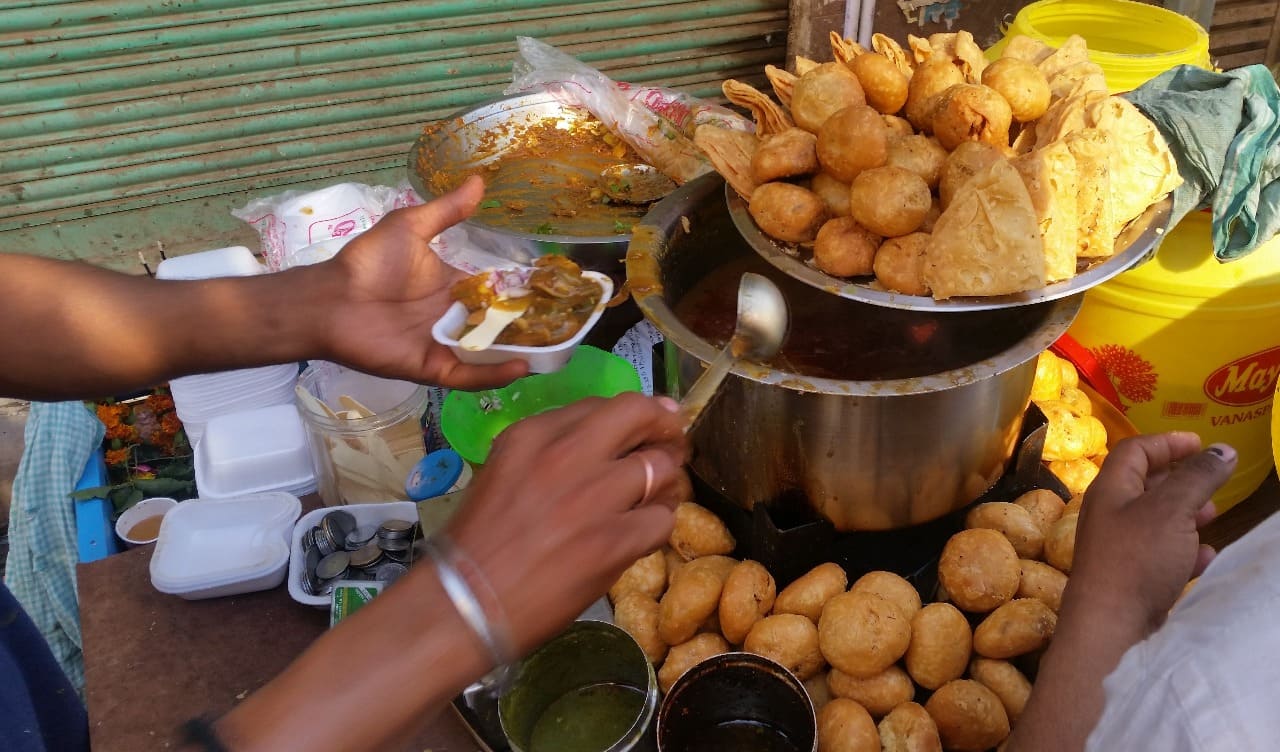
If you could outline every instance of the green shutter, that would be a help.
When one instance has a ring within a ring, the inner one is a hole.
[[[253,235],[227,212],[252,196],[340,181],[399,182],[409,147],[423,124],[498,94],[509,81],[515,35],[533,35],[625,81],[660,83],[718,99],[720,81],[732,76],[764,86],[762,68],[785,57],[787,0],[751,0],[550,2],[546,0],[100,0],[73,2],[9,0],[0,11],[0,248],[126,266],[159,240],[172,252],[205,248],[228,241],[255,243]]]

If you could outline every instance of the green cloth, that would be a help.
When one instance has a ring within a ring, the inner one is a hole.
[[[1223,262],[1241,258],[1280,232],[1280,91],[1266,66],[1253,65],[1221,73],[1183,65],[1172,69],[1124,96],[1156,124],[1175,155],[1184,184],[1174,191],[1171,226],[1193,210],[1211,207],[1213,218],[1212,240],[1216,257]]]
[[[78,560],[77,533],[74,502],[70,496],[89,459],[102,440],[105,428],[83,402],[32,403],[27,421],[24,450],[14,484],[9,523],[10,548],[6,564],[5,582],[42,634],[76,690],[83,693],[84,673],[75,567]]]

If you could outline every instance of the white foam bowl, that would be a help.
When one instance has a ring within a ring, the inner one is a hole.
[[[466,327],[467,309],[461,302],[455,302],[433,326],[432,333],[435,340],[451,349],[461,362],[480,365],[492,365],[514,360],[522,360],[528,363],[530,373],[547,373],[560,370],[571,358],[574,350],[597,323],[613,293],[612,280],[606,275],[597,272],[583,271],[583,276],[596,282],[602,289],[601,299],[586,322],[572,338],[553,346],[535,347],[494,344],[483,350],[467,350],[460,347],[459,340]]]
[[[156,278],[164,280],[188,280],[240,276],[253,276],[265,273],[267,269],[256,260],[250,250],[243,246],[229,247],[167,258],[157,266]]]
[[[163,517],[179,503],[174,499],[166,497],[154,497],[142,500],[121,514],[116,521],[115,528],[116,534],[130,548],[154,542],[158,537],[146,539],[132,538],[128,536],[129,531],[144,520],[155,517]]]
[[[272,491],[314,490],[316,479],[307,433],[294,405],[287,404],[241,411],[215,417],[208,421],[195,448],[196,485],[203,498],[225,498]]]
[[[324,516],[339,509],[352,515],[358,526],[375,525],[391,520],[418,521],[418,514],[416,502],[392,502],[326,507],[314,510],[301,517],[294,526],[291,537],[288,573],[288,588],[290,596],[296,601],[306,605],[328,608],[332,597],[325,595],[308,595],[303,587],[302,581],[306,564],[301,539],[306,532],[320,523]]]
[[[301,511],[300,501],[292,495],[277,492],[222,500],[196,499],[179,504],[165,515],[150,565],[151,582],[158,591],[191,600],[219,597],[275,588],[284,580],[289,560],[289,535]]]

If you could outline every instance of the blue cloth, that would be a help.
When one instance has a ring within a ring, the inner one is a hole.
[[[9,526],[10,549],[6,565],[5,580],[18,602],[22,604],[75,689],[82,692],[84,679],[75,567],[78,557],[74,502],[69,497],[92,452],[101,444],[105,427],[81,401],[56,403],[32,403],[25,434],[25,448],[14,483]]]
[[[0,584],[0,750],[7,752],[77,752],[90,749],[86,712],[76,692],[58,665],[38,630],[7,588]]]
[[[1184,184],[1174,191],[1171,226],[1193,210],[1211,207],[1213,216],[1212,236],[1215,256],[1222,262],[1241,258],[1280,232],[1280,90],[1268,69],[1259,64],[1219,73],[1189,66],[1178,66],[1124,95],[1157,126],[1175,155]]]

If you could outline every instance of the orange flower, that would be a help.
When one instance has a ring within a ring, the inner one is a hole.
[[[126,448],[109,450],[105,453],[105,461],[108,466],[122,466],[127,463],[129,455],[129,449]]]
[[[99,420],[109,429],[114,427],[120,425],[123,414],[117,405],[104,405],[100,404],[96,406],[96,413]]]
[[[171,437],[176,435],[182,428],[182,424],[176,413],[168,412],[162,418],[160,424],[161,431],[164,436]]]
[[[154,393],[146,397],[146,401],[156,413],[174,409],[174,403],[172,397],[166,394]]]
[[[128,424],[118,423],[107,428],[105,435],[107,439],[116,440],[120,440],[127,443],[136,442],[137,438],[137,433],[135,428]]]

